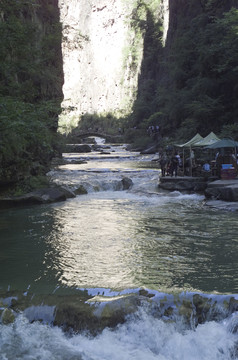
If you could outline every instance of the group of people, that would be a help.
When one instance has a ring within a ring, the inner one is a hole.
[[[173,156],[168,156],[165,152],[160,155],[160,160],[161,172],[163,177],[167,175],[169,176],[173,176],[174,175],[176,177],[178,173],[178,169],[181,165],[182,167],[182,161],[180,155],[176,152],[171,155]]]
[[[183,167],[183,162],[181,156],[176,152],[172,153],[172,155],[169,155],[165,152],[164,152],[160,154],[160,160],[161,173],[162,177],[167,176],[175,176],[175,178],[178,174],[178,169]],[[205,161],[200,167],[202,174],[206,174],[206,175],[210,174],[211,170],[211,166],[209,162],[210,161]],[[195,159],[193,151],[185,162],[184,167],[186,169],[191,166],[195,168]]]
[[[151,136],[155,133],[158,133],[160,129],[159,125],[155,125],[155,126],[153,125],[151,126],[149,126],[147,130],[148,135]]]
[[[161,169],[161,173],[162,177],[166,176],[177,177],[179,168],[181,168],[183,174],[193,176],[203,176],[208,177],[212,175],[220,176],[222,167],[222,164],[230,164],[234,169],[238,170],[238,157],[231,152],[226,152],[223,156],[219,153],[216,154],[215,160],[211,161],[207,160],[202,162],[199,158],[195,164],[195,159],[194,152],[190,150],[190,156],[183,160],[178,153],[179,152],[171,151],[168,152],[164,151],[161,152],[159,160]]]

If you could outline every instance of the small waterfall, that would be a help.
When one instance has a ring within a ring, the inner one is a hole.
[[[98,145],[102,145],[106,143],[105,142],[106,140],[104,138],[98,137],[93,138],[95,139],[95,143]]]

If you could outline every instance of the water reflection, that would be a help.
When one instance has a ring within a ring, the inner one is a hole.
[[[196,289],[204,291],[237,292],[238,285],[234,276],[238,269],[236,258],[238,247],[238,242],[232,239],[238,229],[234,229],[235,219],[234,214],[220,214],[196,208],[192,211],[188,201],[182,205],[173,200],[173,203],[151,206],[150,202],[126,200],[115,198],[89,198],[84,196],[57,207],[54,211],[54,226],[45,238],[47,249],[45,253],[45,265],[44,276],[49,279],[53,273],[58,283],[69,286],[122,288],[144,286],[151,288],[162,289],[181,288],[189,290]],[[228,232],[224,230],[229,223],[233,223],[233,230]]]
[[[146,227],[147,231],[152,232],[154,236],[150,237],[151,246],[140,244],[140,249],[144,254],[144,258],[149,264],[143,263],[145,269],[151,266],[155,274],[155,278],[160,280],[162,286],[196,289],[196,288],[204,291],[235,292],[238,290],[238,283],[234,276],[238,269],[236,259],[238,247],[236,237],[237,227],[235,214],[222,214],[214,212],[210,212],[205,209],[187,209],[186,206],[182,209],[173,205],[173,208],[164,213],[160,211],[157,218],[145,219]],[[230,230],[227,233],[226,229],[228,226]],[[229,225],[233,224],[232,231]],[[157,253],[157,260],[155,260]]]
[[[0,236],[1,242],[0,265],[0,286],[7,289],[8,285],[17,289],[25,289],[30,285],[39,291],[52,291],[58,286],[119,288],[138,287],[143,286],[160,290],[174,289],[228,292],[233,293],[238,292],[238,282],[236,276],[238,270],[237,255],[238,249],[237,226],[237,214],[210,210],[202,206],[202,198],[195,195],[182,195],[178,193],[160,193],[155,191],[158,177],[157,171],[140,171],[135,172],[133,179],[134,185],[130,191],[104,191],[76,197],[63,203],[4,211],[0,211]],[[78,181],[78,171],[69,175],[72,182]],[[91,179],[91,173],[85,173],[86,177]],[[112,172],[107,175],[112,180]]]
[[[6,226],[0,226],[1,250],[0,279],[0,285],[3,289],[11,287],[11,288],[25,290],[29,285],[33,286],[38,281],[44,279],[45,267],[45,254],[49,251],[45,240],[51,230],[60,227],[55,221],[54,212],[49,212],[45,206],[39,206],[31,208],[26,208],[3,211],[1,211],[1,225],[3,222]],[[51,283],[53,287],[55,283],[55,274],[53,273],[51,277]],[[47,279],[46,286],[51,286]]]
[[[99,287],[97,286],[112,287],[129,286],[133,284],[133,280],[130,275],[130,268],[126,262],[126,252],[130,250],[130,245],[134,230],[133,219],[129,218],[127,212],[122,204],[118,206],[114,200],[96,199],[87,200],[87,196],[80,198],[75,204],[75,199],[58,210],[57,218],[61,221],[62,229],[60,234],[51,233],[47,241],[51,243],[51,247],[57,249],[59,256],[55,256],[52,266],[57,267],[62,274],[58,280],[63,284],[85,287]],[[127,214],[127,218],[125,220],[125,213]],[[120,212],[120,208],[125,210]]]

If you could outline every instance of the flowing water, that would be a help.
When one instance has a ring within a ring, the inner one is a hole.
[[[82,185],[88,193],[59,203],[0,210],[0,309],[14,309],[15,321],[9,324],[0,323],[0,360],[12,359],[123,360],[149,360],[238,359],[238,236],[237,213],[207,208],[203,195],[161,191],[158,187],[160,171],[154,156],[128,152],[125,146],[112,146],[103,153],[94,151],[86,154],[64,154],[69,163],[61,166],[49,174],[56,183],[75,189]],[[79,303],[102,310],[109,304],[119,304],[121,312],[126,312],[128,316],[116,326],[100,329],[100,319],[97,333],[86,333],[84,329],[73,331],[65,331],[55,324],[55,310],[59,300],[64,309],[72,309],[72,300],[76,308]],[[123,191],[122,179],[126,177],[131,179],[134,185]],[[133,311],[126,311],[126,302],[133,306]],[[79,164],[77,160],[86,160]]]

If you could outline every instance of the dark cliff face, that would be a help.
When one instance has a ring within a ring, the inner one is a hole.
[[[169,3],[169,27],[167,37],[167,46],[170,46],[170,44],[175,36],[177,31],[187,26],[191,21],[191,20],[203,11],[203,8],[201,4],[201,1],[195,0],[188,1],[186,0],[170,0]]]
[[[63,76],[63,65],[61,49],[61,39],[62,35],[59,9],[57,0],[37,0],[33,1],[25,0],[14,1],[4,0],[0,4],[0,31],[1,35],[0,50],[0,173],[0,185],[21,180],[32,175],[39,175],[44,173],[54,152],[55,135],[58,124],[58,115],[61,111]]]
[[[36,10],[35,15],[41,32],[41,54],[45,75],[41,81],[41,91],[42,96],[51,99],[57,99],[61,101],[63,98],[62,85],[63,87],[63,63],[61,46],[62,40],[62,26],[60,22],[60,13],[58,5],[58,0],[39,0],[40,5]]]
[[[212,16],[222,16],[223,12],[227,12],[233,7],[238,7],[238,1],[236,0],[188,0],[169,0],[169,9],[170,13],[169,20],[169,24],[168,43],[176,32],[178,28],[182,28],[188,25],[193,19],[202,14],[206,13]]]
[[[17,96],[25,101],[37,102],[42,99],[62,98],[63,71],[62,66],[61,41],[61,28],[59,15],[58,2],[55,0],[44,1],[46,0],[29,1],[23,0],[12,3],[10,0],[3,0],[0,5],[1,47],[1,53],[0,57],[1,61],[0,75],[1,83],[0,87],[1,95]]]
[[[147,28],[147,32],[145,36],[144,55],[139,83],[138,97],[135,103],[133,118],[135,125],[140,126],[160,125],[162,135],[180,139],[188,139],[198,132],[205,137],[211,130],[222,136],[229,135],[238,137],[238,128],[236,120],[238,116],[238,91],[237,87],[238,77],[238,38],[236,29],[238,21],[238,0],[169,0],[169,25],[165,47],[161,43],[160,35],[157,31],[159,24],[153,21],[153,29],[151,18]],[[148,29],[151,29],[153,34],[148,34]]]

